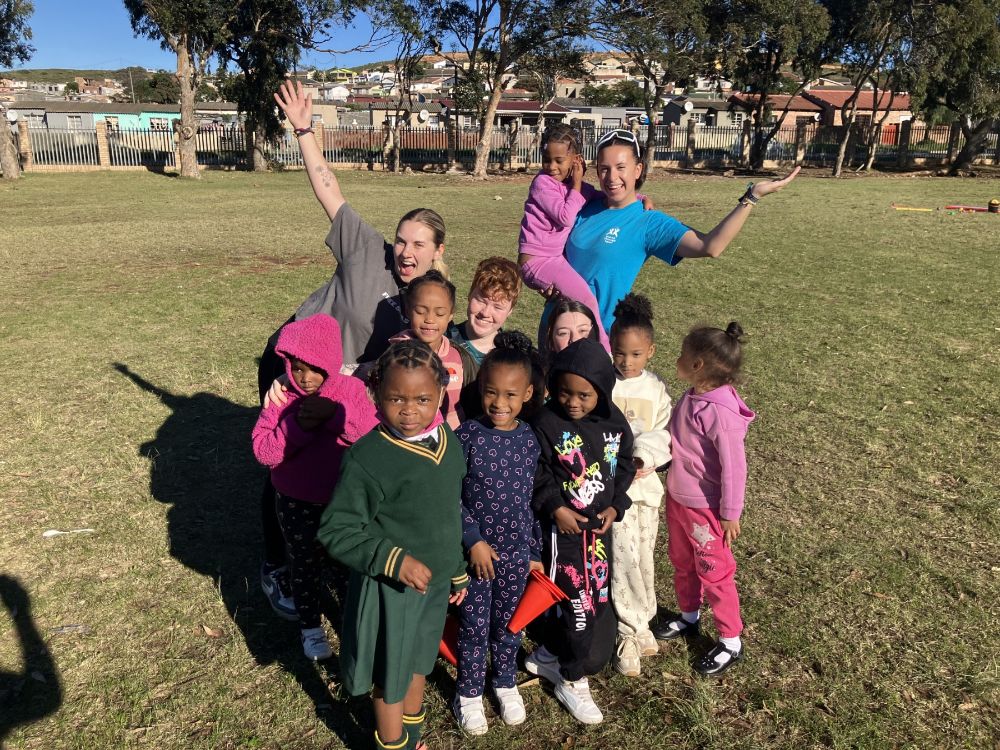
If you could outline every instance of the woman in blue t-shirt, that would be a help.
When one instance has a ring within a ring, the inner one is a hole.
[[[605,199],[591,201],[582,208],[567,242],[565,253],[570,264],[590,286],[597,300],[605,329],[610,330],[615,306],[631,289],[640,269],[649,257],[656,257],[673,266],[683,258],[718,257],[740,231],[752,207],[761,197],[780,190],[790,183],[800,171],[798,167],[783,179],[750,184],[734,209],[710,232],[702,233],[659,211],[645,211],[635,192],[644,180],[641,148],[635,135],[629,130],[613,130],[598,141],[597,174]]]

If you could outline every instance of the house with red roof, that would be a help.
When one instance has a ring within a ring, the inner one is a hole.
[[[854,89],[814,87],[803,92],[802,97],[831,110],[829,124],[838,126],[843,124],[841,109],[852,94]],[[885,125],[894,125],[913,118],[909,93],[880,91],[878,97],[877,111],[879,119],[888,108],[889,113],[885,121]],[[870,89],[863,89],[858,96],[856,121],[871,121],[875,100],[875,92]]]

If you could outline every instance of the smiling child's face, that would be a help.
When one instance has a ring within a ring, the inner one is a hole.
[[[486,372],[480,375],[483,410],[497,430],[513,430],[517,425],[517,418],[523,408],[525,402],[531,399],[534,391],[531,382],[531,373],[524,367],[516,364],[496,363],[488,366]]]
[[[408,300],[408,312],[414,336],[428,345],[433,352],[437,353],[444,335],[453,316],[453,304],[448,290],[436,283],[423,283]]]

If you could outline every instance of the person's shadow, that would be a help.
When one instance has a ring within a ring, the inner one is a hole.
[[[0,600],[13,622],[19,643],[23,667],[21,671],[0,670],[0,748],[8,735],[16,726],[33,722],[55,712],[62,703],[62,690],[55,664],[31,617],[29,595],[17,578],[0,574]]]
[[[257,578],[262,550],[259,503],[263,471],[253,456],[250,436],[259,411],[205,391],[188,396],[174,394],[151,383],[124,364],[113,363],[115,369],[143,391],[155,397],[172,411],[152,439],[139,447],[139,453],[150,460],[150,493],[157,501],[170,505],[167,520],[171,555],[192,570],[212,578],[230,616],[257,662],[262,665],[277,663],[295,677],[314,704],[318,717],[350,747],[366,746],[371,733],[361,728],[373,722],[365,714],[367,702],[341,702],[326,686],[336,680],[336,659],[315,666],[302,653],[297,625],[278,619],[262,594]]]

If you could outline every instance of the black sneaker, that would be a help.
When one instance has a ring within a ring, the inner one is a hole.
[[[651,631],[656,639],[665,641],[672,640],[682,637],[687,638],[697,636],[700,628],[700,619],[692,623],[685,620],[681,617],[677,617],[664,623],[659,623],[651,627]]]
[[[695,660],[692,666],[696,672],[704,676],[713,676],[720,675],[743,658],[744,648],[734,652],[718,641],[706,654]],[[724,654],[729,656],[727,661],[720,663],[716,658]]]
[[[299,620],[292,593],[286,567],[275,567],[264,564],[261,569],[261,587],[272,609],[281,617],[288,620],[295,621]]]

